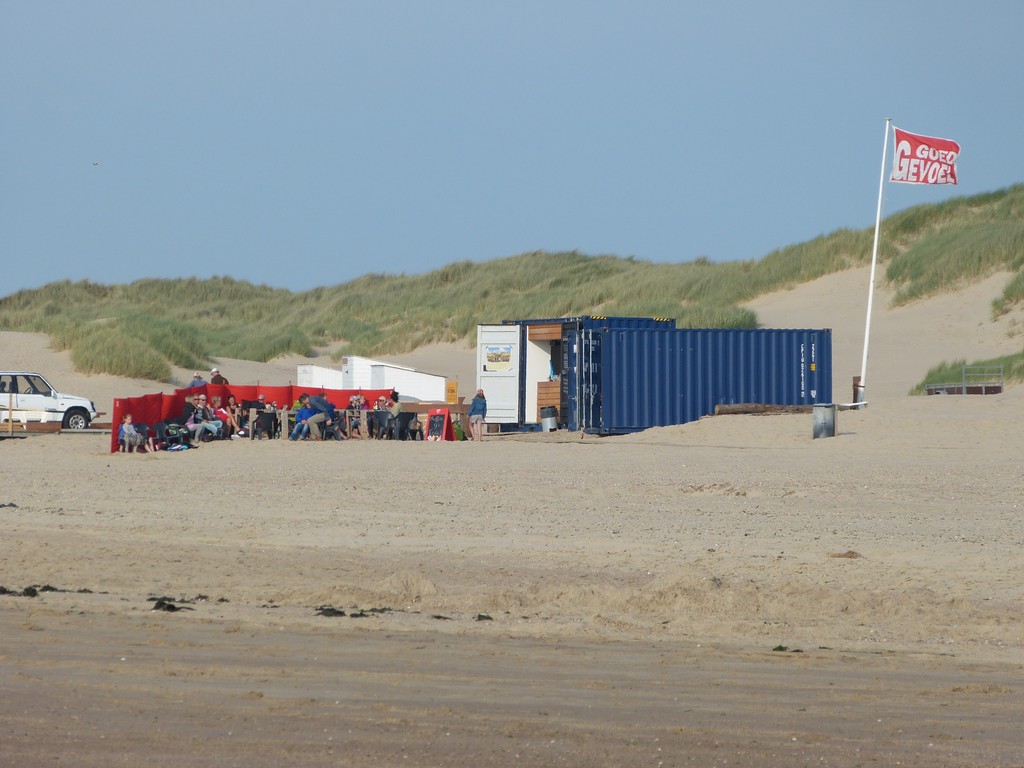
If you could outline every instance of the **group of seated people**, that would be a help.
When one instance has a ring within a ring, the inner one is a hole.
[[[321,395],[302,394],[293,406],[294,422],[290,430],[289,439],[295,441],[306,439],[320,440],[330,436],[338,440],[351,439],[423,439],[423,426],[415,412],[402,412],[397,392],[392,391],[389,397],[380,396],[372,408],[362,394],[352,395],[346,409],[340,410]]]
[[[285,425],[276,403],[267,404],[265,395],[260,394],[256,401],[238,402],[234,395],[229,394],[225,401],[220,395],[192,394],[186,395],[182,415],[149,425],[135,424],[131,414],[124,415],[118,433],[119,448],[123,451],[158,450],[180,444],[194,446],[198,443],[247,437],[262,439],[287,436],[291,441],[358,438],[375,439],[423,439],[423,427],[416,413],[402,411],[397,392],[392,391],[390,397],[381,396],[372,408],[361,393],[351,397],[347,409],[339,410],[322,395],[302,394],[291,407],[289,421]]]

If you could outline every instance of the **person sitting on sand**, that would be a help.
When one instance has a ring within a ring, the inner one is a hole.
[[[229,381],[222,375],[217,367],[213,367],[211,371],[211,377],[210,384],[228,385]]]
[[[146,449],[151,452],[157,452],[159,449],[159,445],[155,439],[156,430],[144,423],[135,423],[136,430],[143,438],[143,444]]]
[[[197,395],[192,403],[188,402],[190,398],[186,397],[185,415],[186,419],[185,425],[194,435],[197,441],[204,442],[214,439],[220,434],[223,424],[220,420],[216,419],[207,406],[207,395]]]
[[[234,430],[231,434],[240,437],[244,436],[244,429],[247,415],[242,407],[238,402],[235,396],[232,394],[227,397],[227,403],[225,407],[230,417]]]
[[[238,425],[231,413],[227,408],[222,405],[222,400],[220,396],[215,395],[210,398],[210,409],[214,417],[222,422],[223,426],[223,436],[229,438],[235,435],[238,430]]]
[[[146,438],[134,427],[132,414],[128,413],[122,417],[122,421],[118,431],[118,441],[124,451],[131,453],[144,444]]]

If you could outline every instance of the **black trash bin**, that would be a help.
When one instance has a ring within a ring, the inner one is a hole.
[[[541,421],[541,427],[543,432],[555,431],[558,429],[557,416],[557,408],[552,406],[547,406],[540,409]]]

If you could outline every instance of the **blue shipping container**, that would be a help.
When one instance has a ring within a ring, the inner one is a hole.
[[[675,329],[675,320],[671,318],[642,317],[576,316],[572,317],[502,321],[501,326],[478,326],[479,377],[476,385],[487,389],[489,422],[506,424],[506,429],[520,429],[522,425],[540,423],[538,382],[559,382],[560,393],[556,400],[550,401],[550,392],[545,393],[543,403],[555,406],[559,414],[569,411],[569,395],[564,374],[567,357],[565,338],[573,332],[619,329]],[[484,359],[488,353],[495,359],[488,361]]]
[[[570,429],[599,434],[614,434],[689,422],[714,413],[716,405],[750,403],[777,405],[808,405],[832,402],[832,330],[748,329],[647,329],[608,329],[569,331],[565,339],[563,381],[565,409],[561,419]]]

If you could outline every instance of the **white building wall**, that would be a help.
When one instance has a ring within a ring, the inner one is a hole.
[[[297,385],[301,387],[337,389],[394,389],[404,396],[422,401],[444,401],[446,380],[443,376],[419,372],[409,367],[349,355],[338,369],[308,364],[297,366]]]
[[[445,402],[445,381],[444,377],[431,374],[422,373],[409,368],[387,364],[378,364],[373,367],[372,379],[373,383],[371,388],[380,389],[393,389],[398,391],[401,396],[407,396],[422,401],[434,401]]]
[[[344,382],[344,376],[342,371],[322,366],[308,365],[297,365],[297,386],[311,388],[350,389]]]
[[[344,373],[347,384],[346,388],[355,389],[367,389],[372,388],[372,360],[363,357],[353,356],[343,358],[341,369]]]

